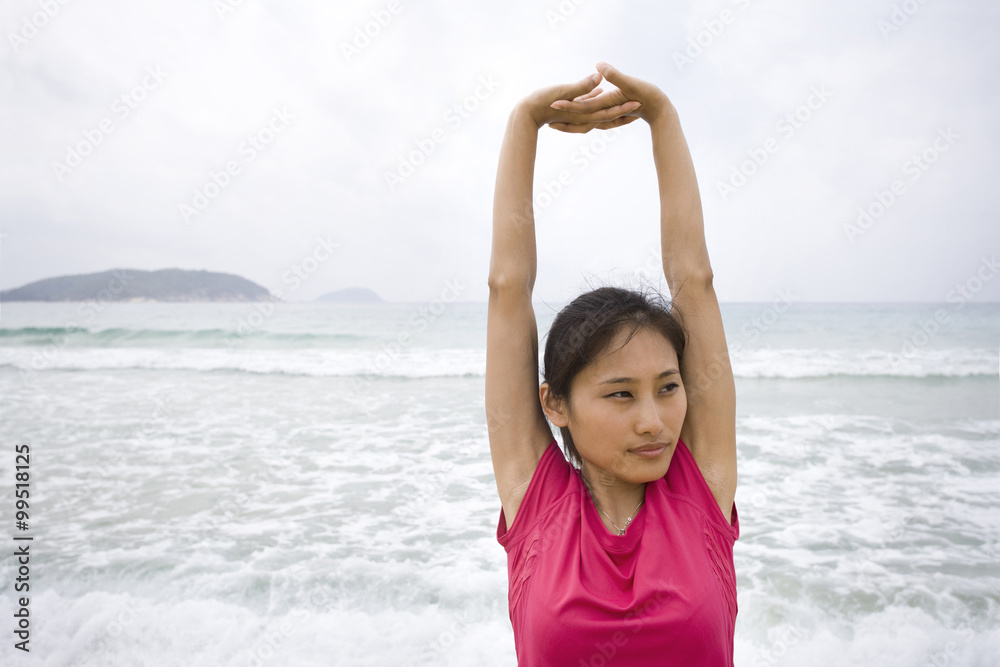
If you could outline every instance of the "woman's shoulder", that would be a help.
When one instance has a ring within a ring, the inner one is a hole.
[[[664,492],[691,505],[705,515],[711,525],[734,539],[738,539],[739,527],[735,504],[730,519],[724,517],[717,501],[688,447],[682,440],[678,439],[674,454],[667,472],[662,481]]]
[[[508,527],[501,509],[497,535],[498,541],[506,547],[519,540],[544,516],[555,506],[568,495],[578,494],[580,485],[579,474],[567,460],[554,437],[543,454],[530,480],[512,525]]]

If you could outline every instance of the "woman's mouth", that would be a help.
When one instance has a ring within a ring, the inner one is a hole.
[[[656,443],[651,443],[627,450],[633,454],[645,458],[656,458],[666,451],[668,447],[668,443],[660,442],[654,442]]]

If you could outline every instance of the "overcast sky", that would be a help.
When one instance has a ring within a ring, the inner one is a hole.
[[[0,7],[0,288],[10,288],[47,277],[124,267],[150,270],[173,267],[237,273],[297,301],[345,287],[367,286],[389,301],[424,301],[460,285],[462,300],[486,300],[493,182],[507,114],[518,99],[541,86],[579,80],[601,60],[660,85],[678,108],[698,173],[717,291],[722,301],[772,301],[783,289],[801,301],[943,301],[961,283],[976,301],[1000,301],[1000,277],[991,260],[999,254],[1000,8],[989,0],[722,0],[679,2],[581,0],[472,3],[440,0],[352,2],[237,0],[115,1],[9,0]],[[616,134],[565,135],[543,128],[536,174],[539,300],[567,300],[591,284],[634,282],[636,274],[658,274],[658,203],[648,127],[637,121]]]

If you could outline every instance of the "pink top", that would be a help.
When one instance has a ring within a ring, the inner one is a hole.
[[[726,521],[687,446],[679,440],[665,476],[646,485],[646,501],[622,537],[612,534],[605,527],[578,471],[568,463],[553,438],[539,463],[509,531],[501,510],[496,538],[508,553],[509,607],[519,667],[573,667],[611,665],[638,666],[732,666],[734,629],[737,610],[733,546],[740,533],[735,503],[730,523]]]

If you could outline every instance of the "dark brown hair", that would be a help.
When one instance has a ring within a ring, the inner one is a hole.
[[[557,314],[548,332],[543,360],[544,367],[543,376],[554,397],[569,401],[571,384],[575,376],[604,353],[619,333],[631,327],[625,342],[629,341],[641,327],[661,334],[673,348],[680,363],[684,351],[686,335],[679,313],[653,288],[635,290],[616,287],[601,287],[578,296]],[[578,467],[583,463],[567,426],[560,428],[567,457]]]

